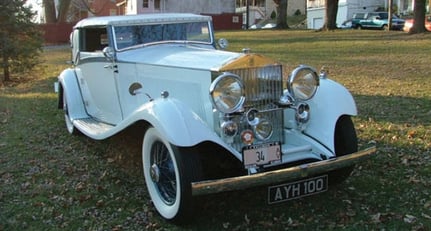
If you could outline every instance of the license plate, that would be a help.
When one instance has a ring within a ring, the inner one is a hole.
[[[285,184],[274,186],[268,187],[268,203],[271,204],[278,203],[299,198],[302,197],[311,195],[323,192],[328,189],[328,175],[320,176],[303,180]]]
[[[281,161],[281,151],[280,144],[276,142],[272,143],[255,145],[246,146],[243,150],[243,160],[245,168],[247,168],[265,165],[272,163],[282,162]]]

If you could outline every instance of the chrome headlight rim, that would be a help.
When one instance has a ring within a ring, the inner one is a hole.
[[[320,78],[315,69],[309,66],[305,65],[301,65],[294,69],[289,76],[287,87],[289,92],[294,99],[298,101],[306,101],[314,97],[316,93],[320,83]],[[302,83],[308,83],[312,82],[315,84],[305,85],[299,85]]]
[[[224,113],[228,114],[236,112],[243,108],[243,105],[245,101],[245,96],[244,85],[242,81],[239,76],[228,72],[225,72],[220,75],[211,83],[209,91],[211,101],[215,109]],[[225,92],[217,94],[218,91],[223,90],[222,86],[224,81],[232,80],[231,84],[235,84],[236,89],[234,90],[239,92],[227,91],[230,89],[225,89],[224,88]],[[228,95],[229,97],[233,96],[233,104],[229,106],[229,103],[225,103],[227,99],[223,99],[223,95]],[[221,95],[218,99],[217,95]],[[234,93],[236,94],[229,94]]]

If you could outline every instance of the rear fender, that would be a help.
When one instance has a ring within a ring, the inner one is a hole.
[[[343,86],[336,82],[329,79],[321,79],[318,91],[311,101],[308,102],[310,109],[311,116],[304,133],[312,137],[322,144],[335,154],[334,141],[335,126],[339,117],[343,115],[348,115],[353,116],[357,115],[357,108],[353,97],[349,91]]]
[[[59,99],[62,100],[63,95],[61,94],[66,94],[69,117],[72,121],[75,119],[84,118],[88,117],[85,108],[82,98],[81,93],[75,72],[73,69],[69,68],[61,72],[58,78],[60,85]],[[62,105],[58,105],[62,107]]]

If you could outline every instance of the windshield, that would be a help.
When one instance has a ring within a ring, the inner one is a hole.
[[[138,45],[142,45],[152,43],[166,41],[182,41],[204,43],[212,43],[211,39],[210,30],[207,22],[192,22],[188,23],[165,24],[145,25],[140,25],[118,26],[114,26],[114,35],[116,43],[116,48],[119,50]]]

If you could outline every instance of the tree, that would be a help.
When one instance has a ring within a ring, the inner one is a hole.
[[[413,26],[410,31],[409,33],[413,34],[418,33],[423,33],[427,31],[425,27],[425,22],[426,4],[426,0],[415,0],[414,3],[414,11]]]
[[[274,2],[277,6],[277,16],[278,14],[277,21],[277,28],[282,29],[290,28],[288,27],[287,18],[287,12],[288,0],[273,0]]]
[[[339,0],[325,0],[326,10],[325,18],[325,22],[321,30],[332,30],[337,29],[336,20],[337,19],[338,7]]]
[[[59,0],[58,3],[58,17],[57,14],[55,0],[43,0],[43,4],[45,16],[45,22],[48,23],[53,23],[66,22],[67,16],[71,2],[73,0]]]
[[[43,41],[41,34],[36,24],[31,21],[34,15],[30,7],[25,6],[25,0],[2,0],[0,3],[0,54],[1,66],[3,70],[3,79],[0,75],[0,85],[5,81],[10,81],[11,72],[20,73],[29,70],[37,64]]]

